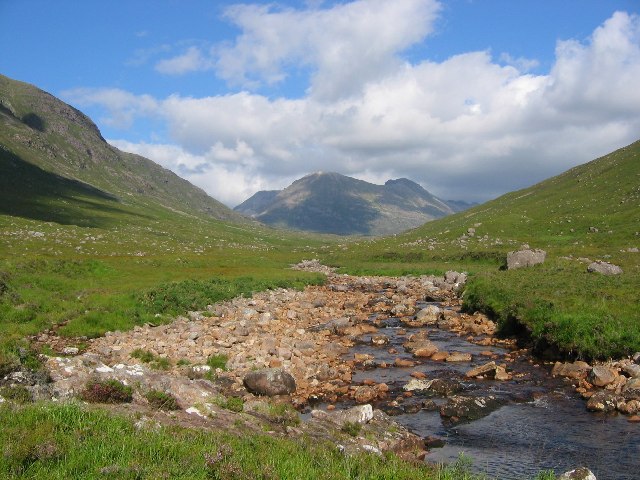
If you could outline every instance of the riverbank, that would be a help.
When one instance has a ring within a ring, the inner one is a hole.
[[[482,314],[462,314],[457,294],[466,276],[450,271],[444,278],[431,276],[398,278],[338,276],[315,264],[303,263],[301,269],[321,268],[329,274],[326,286],[308,286],[304,291],[276,290],[213,305],[205,312],[194,312],[167,325],[137,327],[131,332],[113,332],[78,346],[77,341],[59,337],[52,331],[38,335],[33,344],[49,349],[46,363],[52,382],[15,378],[14,387],[22,385],[37,399],[87,400],[89,387],[115,380],[132,388],[130,401],[109,408],[135,414],[150,425],[163,424],[221,430],[272,431],[285,438],[311,438],[336,445],[349,452],[397,453],[407,459],[429,459],[429,449],[445,443],[447,439],[412,433],[411,423],[393,421],[394,416],[434,412],[445,425],[462,425],[487,416],[508,403],[534,401],[543,387],[546,365],[534,361],[527,350],[518,349],[514,340],[495,338],[495,324]],[[630,378],[619,362],[614,385],[622,394]],[[175,409],[158,408],[153,399],[161,397]],[[248,383],[248,376],[265,375],[257,385]],[[304,422],[288,404],[306,413]],[[495,387],[509,391],[509,395],[494,394]],[[388,378],[376,378],[377,372],[386,372]],[[587,377],[594,368],[582,366]],[[605,384],[601,392],[616,392]],[[579,388],[596,391],[582,382]],[[446,343],[437,332],[447,332]],[[365,345],[369,353],[356,350]]]

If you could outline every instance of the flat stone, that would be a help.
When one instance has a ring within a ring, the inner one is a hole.
[[[396,358],[393,364],[397,367],[412,367],[416,365],[416,363],[410,360],[400,358]]]
[[[445,351],[440,351],[432,355],[431,360],[436,361],[441,361],[446,360],[449,355],[449,353]]]
[[[472,359],[472,355],[469,353],[467,353],[453,352],[446,357],[446,361],[449,362],[470,362]]]
[[[552,370],[552,375],[578,379],[579,378],[584,378],[586,374],[591,367],[585,362],[577,361],[572,363],[566,363],[556,362]]]
[[[598,273],[609,276],[622,274],[623,270],[618,266],[602,261],[597,261],[592,263],[587,267],[587,271],[591,273]]]
[[[475,367],[465,373],[466,377],[471,378],[489,374],[492,376],[496,374],[495,373],[497,367],[496,362],[492,361],[483,365]]]

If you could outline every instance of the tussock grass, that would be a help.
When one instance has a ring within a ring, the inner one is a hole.
[[[381,457],[369,454],[345,457],[335,446],[321,442],[303,442],[244,432],[240,437],[231,433],[199,431],[180,428],[136,429],[130,420],[100,411],[86,409],[76,404],[47,405],[33,404],[21,407],[0,406],[0,443],[3,447],[3,453],[0,457],[0,474],[1,478],[60,479],[100,478],[147,479],[169,478],[174,479],[248,478],[257,479],[413,479],[418,478],[459,480],[480,478],[470,474],[466,468],[438,470],[424,465],[407,463],[392,455]]]

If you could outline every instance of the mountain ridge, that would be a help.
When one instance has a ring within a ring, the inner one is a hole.
[[[426,222],[461,210],[460,205],[455,202],[450,203],[435,196],[410,179],[402,178],[389,180],[383,185],[378,185],[333,172],[315,172],[298,179],[284,189],[275,191],[260,191],[234,208],[234,210],[269,225],[321,233],[329,233],[341,235],[388,235],[419,226]]]

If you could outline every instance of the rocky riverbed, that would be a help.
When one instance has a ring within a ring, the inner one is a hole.
[[[308,435],[331,440],[347,450],[360,449],[379,453],[389,449],[410,456],[424,457],[429,449],[447,441],[422,431],[415,435],[410,421],[395,422],[393,417],[434,411],[445,425],[461,425],[488,415],[508,403],[534,401],[542,395],[545,381],[553,375],[572,383],[577,392],[589,400],[585,407],[598,412],[621,412],[634,422],[640,409],[640,357],[597,365],[559,363],[552,367],[534,361],[527,350],[518,350],[514,340],[495,338],[495,324],[483,314],[462,314],[457,293],[466,280],[465,274],[450,271],[443,277],[356,277],[334,274],[330,269],[308,260],[295,268],[320,271],[328,275],[327,285],[307,287],[304,291],[276,290],[213,305],[203,312],[192,312],[164,326],[145,325],[128,332],[111,332],[98,339],[88,340],[81,348],[49,331],[32,340],[60,354],[45,358],[52,382],[44,384],[16,371],[2,381],[7,385],[26,385],[36,398],[72,399],[83,395],[89,383],[113,378],[134,387],[133,402],[126,408],[144,412],[152,407],[146,393],[157,390],[173,397],[177,410],[153,415],[153,422],[164,421],[208,428],[247,428],[285,435]],[[306,419],[300,424],[297,413],[276,407],[278,403],[293,405]]]

